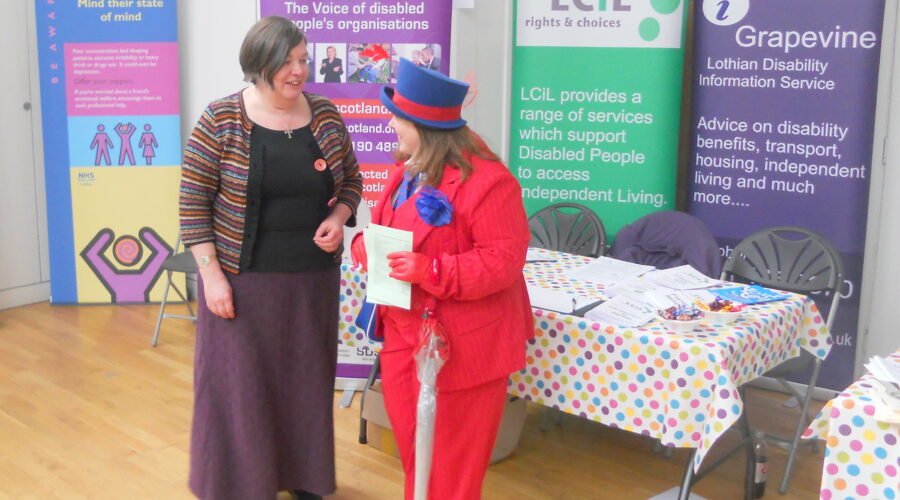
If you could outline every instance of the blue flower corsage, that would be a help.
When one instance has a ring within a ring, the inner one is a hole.
[[[418,214],[423,221],[432,226],[438,227],[451,223],[453,208],[447,196],[440,191],[430,186],[425,185],[418,192],[419,195],[415,202],[416,207]]]

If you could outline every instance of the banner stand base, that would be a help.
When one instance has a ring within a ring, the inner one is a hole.
[[[365,390],[366,379],[346,378],[338,377],[335,381],[335,391],[343,390],[343,393],[339,402],[339,408],[347,408],[351,406],[356,392]]]

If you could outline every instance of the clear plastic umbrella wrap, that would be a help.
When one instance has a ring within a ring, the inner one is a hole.
[[[420,388],[417,404],[417,413],[415,443],[415,477],[414,500],[427,500],[427,495],[432,463],[437,401],[437,376],[449,356],[449,344],[443,330],[437,321],[432,310],[426,309],[421,330],[420,343],[415,355],[417,365]]]

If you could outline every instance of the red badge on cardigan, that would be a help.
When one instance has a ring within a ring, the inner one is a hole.
[[[320,158],[315,160],[314,165],[315,169],[320,172],[324,171],[327,167],[325,160]]]

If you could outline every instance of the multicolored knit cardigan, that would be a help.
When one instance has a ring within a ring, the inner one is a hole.
[[[210,103],[201,116],[186,145],[183,162],[179,203],[182,241],[186,246],[207,242],[215,242],[218,261],[225,271],[239,273],[246,212],[248,179],[250,167],[250,142],[252,123],[246,114],[240,92]],[[354,227],[356,210],[361,198],[362,181],[349,134],[334,104],[323,96],[304,93],[312,110],[311,130],[333,176],[337,201],[350,207],[353,215],[347,224]]]

